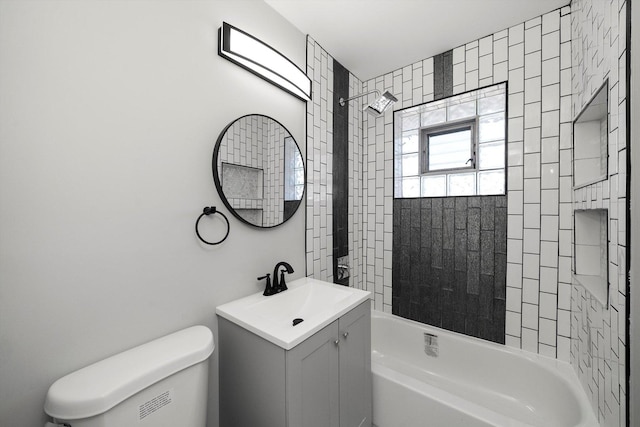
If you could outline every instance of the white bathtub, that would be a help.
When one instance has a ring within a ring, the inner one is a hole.
[[[598,422],[571,366],[564,362],[447,331],[377,311],[372,311],[373,424],[378,427],[468,427],[485,426],[598,427]],[[438,335],[439,354],[436,358],[425,353],[425,333]]]

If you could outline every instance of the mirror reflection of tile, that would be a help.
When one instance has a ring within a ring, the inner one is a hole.
[[[223,190],[227,198],[250,199],[254,200],[263,198],[263,170],[244,166],[227,163],[222,163],[222,182]]]
[[[259,226],[263,226],[263,209],[239,208],[235,208],[236,212],[245,220],[250,223]]]

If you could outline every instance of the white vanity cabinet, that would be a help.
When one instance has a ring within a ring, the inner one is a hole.
[[[220,427],[258,426],[263,427],[371,427],[372,406],[371,387],[371,364],[370,303],[368,299],[292,348],[287,350],[265,339],[226,319],[219,317],[219,339]]]

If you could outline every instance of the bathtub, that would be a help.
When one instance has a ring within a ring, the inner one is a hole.
[[[374,310],[372,317],[373,425],[379,427],[483,427],[488,426],[597,427],[598,423],[576,375],[568,363],[433,327]]]

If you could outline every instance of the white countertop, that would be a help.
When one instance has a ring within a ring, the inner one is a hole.
[[[307,277],[295,280],[287,284],[289,290],[270,296],[263,296],[262,291],[216,307],[216,314],[287,350],[294,347],[366,300],[370,297],[370,292],[322,281]],[[294,326],[292,321],[300,317],[303,321]]]

